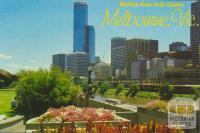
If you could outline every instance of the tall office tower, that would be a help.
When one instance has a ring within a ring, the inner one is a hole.
[[[85,52],[88,54],[90,63],[95,63],[95,30],[94,26],[91,26],[89,25],[85,27],[86,41],[84,51]]]
[[[191,29],[190,42],[191,40],[192,55],[193,63],[196,67],[196,65],[200,65],[200,1],[193,3],[192,4],[191,9],[191,13],[194,17],[195,15],[195,19],[196,20],[192,19],[192,25],[190,31]],[[198,24],[199,24],[199,26],[195,26]]]
[[[126,51],[125,47],[126,43],[126,38],[116,37],[114,38],[112,38],[111,41],[111,63],[112,71],[112,75],[115,76],[117,70],[120,74],[120,71],[124,71],[126,67]]]
[[[188,48],[187,44],[186,44],[183,42],[174,42],[169,45],[169,50],[170,52],[175,51],[184,51],[188,50]]]
[[[72,72],[73,75],[76,76],[83,76],[87,77],[88,76],[88,72],[89,58],[87,54],[88,53],[82,52],[74,52],[67,55],[67,69]]]
[[[63,71],[67,70],[67,55],[65,54],[55,54],[54,56],[53,54],[52,62],[52,66],[55,67],[59,67],[61,71],[65,72]]]
[[[73,51],[76,52],[83,52],[84,50],[86,39],[85,30],[85,26],[88,25],[88,5],[86,3],[82,2],[75,2],[74,5],[74,16],[73,20],[74,18],[73,27]]]
[[[151,59],[156,57],[158,53],[158,40],[153,40],[137,39],[129,39],[131,40],[127,40],[126,48],[127,56],[126,55],[127,63],[126,61],[127,69],[127,77],[130,78],[131,78],[131,63],[134,61],[145,59],[151,60]]]

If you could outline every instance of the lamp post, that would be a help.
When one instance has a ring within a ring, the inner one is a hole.
[[[89,99],[90,98],[92,97],[92,87],[91,74],[93,70],[93,66],[91,65],[89,65],[88,68],[88,86],[86,94],[86,106],[90,106],[88,105]]]

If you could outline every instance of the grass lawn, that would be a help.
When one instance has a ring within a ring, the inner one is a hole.
[[[11,117],[15,115],[15,111],[11,109],[11,104],[10,104],[12,99],[15,97],[15,90],[11,89],[7,90],[3,89],[2,91],[0,88],[0,115],[3,114],[9,117]]]
[[[116,94],[116,89],[111,89],[107,91],[106,91],[103,96],[103,97],[108,98],[120,99],[121,100],[126,103],[132,104],[136,104],[140,105],[145,104],[153,99],[156,99],[158,97],[158,93],[151,92],[147,92],[139,91],[135,97],[128,97],[125,95],[127,91],[124,90],[117,95]]]

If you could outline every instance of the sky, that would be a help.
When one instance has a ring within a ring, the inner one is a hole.
[[[74,0],[0,0],[0,69],[4,69],[13,73],[17,72],[21,69],[28,69],[49,68],[52,62],[52,55],[60,53],[68,53],[72,52],[73,44],[73,4]],[[122,26],[106,25],[101,28],[101,23],[103,22],[106,10],[108,9],[111,17],[113,15],[115,10],[119,7],[120,0],[85,0],[88,4],[88,15],[89,19],[88,21],[90,25],[94,25],[96,34],[96,55],[101,57],[102,61],[109,62],[110,60],[110,53],[111,37],[124,37],[128,39],[135,38],[154,39],[159,40],[159,51],[168,51],[168,45],[173,42],[178,41],[184,42],[190,46],[190,29],[185,26],[179,26],[178,23],[174,23],[168,22],[172,25],[168,28],[164,27],[154,27],[150,26],[148,27]],[[143,16],[147,15],[152,16],[165,16],[169,17],[171,13],[175,8],[166,8],[144,7],[121,7],[120,12],[121,16],[127,9],[136,16]],[[190,2],[184,2],[183,12],[183,16],[186,11],[190,10]],[[122,0],[126,2],[136,2],[136,0]],[[163,1],[161,0],[147,0],[150,2]]]

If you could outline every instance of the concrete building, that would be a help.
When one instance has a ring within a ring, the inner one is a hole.
[[[162,52],[158,53],[158,58],[167,58],[165,57],[170,58],[180,59],[191,60],[192,58],[192,52],[189,48],[187,51],[181,51],[167,52]]]
[[[95,64],[101,63],[101,60],[99,56],[95,56]]]
[[[191,13],[194,17],[195,15],[195,19],[196,20],[192,19],[192,25],[190,31],[191,29],[191,35],[190,33],[191,37],[190,37],[192,52],[192,57],[193,63],[196,67],[196,65],[200,65],[200,26],[196,26],[196,24],[200,24],[200,1],[192,3],[191,9]]]
[[[183,68],[169,69],[165,70],[164,75],[164,80],[171,83],[171,84],[175,84],[182,85],[180,84],[193,85],[199,85],[200,81],[200,68],[198,67],[194,68],[194,67],[185,68],[187,67]]]
[[[188,48],[187,44],[186,44],[183,42],[173,42],[173,43],[169,45],[169,50],[170,52],[175,51],[186,51]]]
[[[65,54],[56,54],[52,56],[52,66],[55,67],[59,67],[62,72],[63,70],[63,72],[67,70],[67,55]]]
[[[111,63],[112,71],[112,75],[115,76],[116,69],[117,70],[124,70],[126,67],[126,45],[125,47],[126,43],[126,38],[116,37],[117,38],[112,38],[111,41]]]
[[[102,62],[97,64],[94,66],[95,79],[106,79],[110,77],[111,77],[111,68],[110,64]]]
[[[147,75],[147,71],[149,68],[150,63],[149,65],[150,62],[147,60],[136,60],[138,61],[133,61],[131,64],[131,79],[146,79]]]
[[[95,63],[95,31],[94,26],[88,25],[85,27],[86,41],[84,51],[85,52],[89,55],[89,59],[90,63]]]
[[[88,74],[89,58],[87,54],[88,53],[82,52],[74,52],[67,55],[67,67],[70,72],[72,72],[73,75],[78,76],[83,76],[87,77],[88,75]]]
[[[164,77],[164,72],[166,64],[166,61],[164,59],[158,58],[153,58],[150,62],[150,67],[147,71],[147,79],[163,79]]]
[[[156,57],[158,53],[158,40],[154,40],[136,39],[132,39],[128,40],[125,38],[117,37],[111,39],[111,57],[112,75],[116,77],[118,75],[125,78],[131,78],[131,68],[132,62],[139,60],[143,60],[146,59],[151,60],[151,59]],[[123,75],[119,75],[122,73],[123,73]]]
[[[126,73],[126,68],[122,69],[115,69],[115,73],[114,71],[115,75],[113,76],[117,79],[126,79],[126,75],[127,71]]]
[[[131,68],[132,65],[132,62],[137,61],[139,59],[144,59],[151,60],[152,58],[156,58],[156,57],[158,53],[158,40],[153,40],[137,39],[129,39],[131,40],[127,40],[126,49],[127,54],[126,56],[127,62],[126,60],[127,70],[127,76],[128,78],[132,77],[131,75],[132,71],[131,73],[132,66]]]
[[[189,61],[190,60],[180,59],[174,59],[176,58],[172,59],[174,58],[168,58],[170,59],[165,59],[166,61],[166,67],[167,69],[176,68],[183,68],[185,65],[186,67],[186,65]]]

